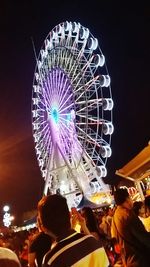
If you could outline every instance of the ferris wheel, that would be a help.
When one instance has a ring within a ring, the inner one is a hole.
[[[66,21],[53,28],[45,39],[38,56],[34,75],[32,99],[32,117],[33,133],[37,158],[42,175],[45,181],[44,194],[53,193],[59,193],[65,196],[71,205],[77,205],[84,194],[89,200],[91,195],[97,192],[105,192],[109,191],[109,186],[103,182],[102,177],[106,177],[107,173],[106,164],[107,160],[111,155],[111,138],[114,128],[112,122],[112,115],[113,103],[110,84],[110,79],[105,62],[105,58],[98,44],[98,40],[90,33],[89,29],[76,22],[70,22]]]

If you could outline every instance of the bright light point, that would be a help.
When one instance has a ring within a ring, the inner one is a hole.
[[[64,181],[61,181],[60,188],[61,191],[64,192],[66,191],[67,187],[67,186]]]
[[[111,135],[113,133],[114,129],[114,127],[112,123],[110,122],[106,123],[104,123],[102,127],[102,130],[105,135]]]
[[[103,158],[110,157],[112,153],[110,146],[102,146],[101,149],[101,154]]]
[[[102,177],[106,177],[107,173],[107,170],[105,166],[103,165],[99,166],[96,167],[96,168],[98,176],[101,178]]]
[[[9,210],[9,206],[7,205],[3,207],[3,211],[6,212],[10,211]]]
[[[52,118],[54,119],[55,123],[58,123],[59,118],[59,114],[57,109],[55,107],[52,112]]]
[[[103,99],[103,109],[106,110],[112,110],[114,105],[113,100],[110,98],[107,98]]]
[[[70,113],[71,115],[71,119],[74,120],[75,118],[75,111],[72,109]]]

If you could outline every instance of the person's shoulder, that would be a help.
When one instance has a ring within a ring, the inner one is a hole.
[[[42,267],[45,267],[50,266],[48,263],[51,258],[55,253],[55,247],[53,248],[46,253],[43,259]]]
[[[150,217],[142,218],[140,216],[140,219],[144,225],[146,230],[149,232],[150,232]]]
[[[125,217],[126,219],[129,215],[130,217],[130,210],[126,209],[128,208],[122,207],[121,205],[117,207],[115,211],[114,216]]]
[[[45,256],[44,255],[43,263],[42,267],[55,266],[61,266],[57,263],[60,261],[60,257],[64,259],[65,261],[70,255],[70,254],[74,255],[72,259],[70,260],[73,261],[77,258],[79,260],[84,254],[84,256],[89,254],[92,255],[92,253],[100,251],[103,255],[103,251],[104,249],[100,241],[97,240],[91,235],[77,234],[77,235],[73,237],[75,238],[67,239],[64,241],[57,243],[53,249],[48,252],[47,252]]]
[[[19,261],[18,257],[15,252],[7,248],[0,247],[0,265],[1,267],[1,262],[5,259],[6,262],[7,260],[6,265],[7,263],[8,261],[8,266],[12,266],[21,267],[21,265]],[[12,263],[14,262],[15,264]]]
[[[39,238],[44,239],[51,239],[51,237],[47,234],[43,232],[40,232],[39,237]]]

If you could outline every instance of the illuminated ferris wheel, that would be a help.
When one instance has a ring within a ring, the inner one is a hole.
[[[113,133],[112,114],[113,103],[110,85],[110,79],[105,62],[105,58],[98,44],[98,40],[90,33],[89,29],[83,26],[79,23],[66,21],[58,25],[49,33],[44,42],[39,54],[34,75],[32,102],[32,117],[33,133],[37,158],[45,183],[44,194],[53,193],[59,193],[66,196],[70,205],[77,205],[81,198],[82,194],[90,199],[91,195],[97,192],[109,191],[109,186],[104,183],[102,177],[107,176],[107,171],[106,166],[107,158],[111,156],[111,134]]]

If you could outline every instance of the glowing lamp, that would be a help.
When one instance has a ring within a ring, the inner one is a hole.
[[[109,147],[111,146],[106,145],[108,146],[102,146],[101,149],[101,154],[103,158],[106,158],[111,156],[112,152],[111,148]]]
[[[3,208],[4,213],[5,212],[8,212],[10,208],[8,205],[5,205]]]
[[[113,133],[114,129],[114,127],[112,123],[110,122],[106,123],[104,123],[102,127],[102,130],[105,135],[111,135]]]
[[[64,24],[64,27],[66,31],[68,31],[72,29],[72,27],[71,22],[70,24],[67,20]]]
[[[113,100],[110,98],[106,98],[104,99],[103,100],[103,110],[112,110],[114,105]]]

